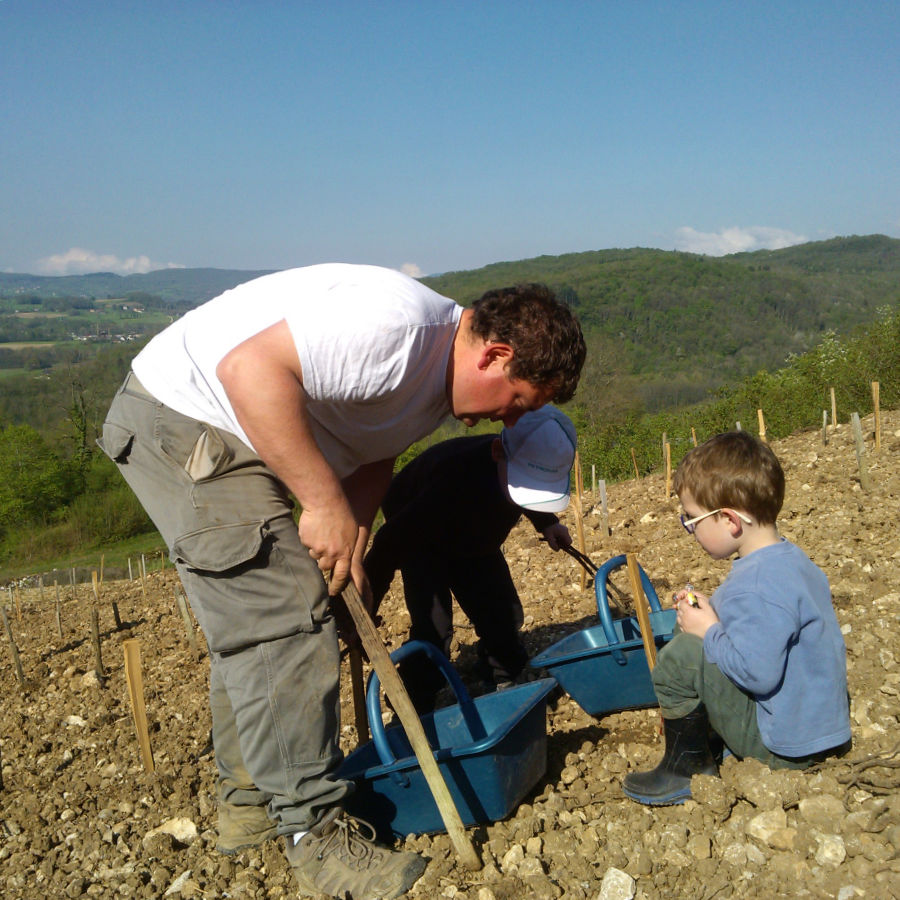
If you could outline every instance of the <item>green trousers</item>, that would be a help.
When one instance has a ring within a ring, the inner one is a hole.
[[[342,759],[339,744],[339,649],[322,574],[301,543],[292,516],[292,502],[284,486],[247,445],[234,436],[176,412],[155,400],[131,373],[113,400],[103,429],[102,448],[113,459],[164,538],[210,650],[210,695],[219,797],[237,805],[264,805],[281,834],[308,829],[352,789],[334,774]]]
[[[781,768],[804,769],[832,753],[796,758],[781,757],[769,750],[763,743],[757,723],[756,702],[751,695],[742,690],[721,672],[717,665],[707,660],[703,651],[703,640],[696,636],[678,632],[660,652],[651,677],[663,717],[668,719],[681,718],[689,714],[702,703],[706,708],[711,728],[722,738],[726,746],[738,757],[757,759],[774,769]]]

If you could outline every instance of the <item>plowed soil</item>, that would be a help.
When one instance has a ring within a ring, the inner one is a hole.
[[[754,761],[725,760],[720,777],[695,777],[694,798],[681,806],[651,809],[623,798],[620,781],[629,770],[653,767],[661,754],[658,712],[650,708],[592,717],[561,691],[551,696],[547,717],[548,757],[545,775],[506,820],[467,831],[485,866],[477,873],[461,867],[447,835],[409,837],[399,843],[430,858],[427,870],[408,896],[465,900],[520,898],[696,898],[759,897],[886,898],[900,896],[900,528],[900,412],[882,415],[882,447],[875,453],[872,419],[865,420],[866,444],[863,462],[872,484],[863,490],[851,428],[804,432],[773,444],[787,472],[788,494],[779,528],[827,572],[847,645],[854,745],[846,758],[828,760],[810,772],[772,772]],[[52,577],[5,595],[7,613],[25,682],[21,686],[7,636],[0,636],[0,756],[0,896],[7,898],[138,897],[277,898],[297,896],[279,839],[231,858],[216,852],[215,765],[208,743],[207,658],[202,635],[194,624],[199,658],[194,655],[175,597],[178,577],[156,559],[144,583],[104,572],[97,603],[90,582],[79,584],[74,599],[67,578],[60,577],[60,636]],[[618,553],[634,552],[665,603],[687,581],[709,594],[728,572],[729,562],[713,562],[680,527],[678,498],[666,497],[665,478],[659,475],[608,487],[608,526],[589,489],[582,497],[586,552],[599,564]],[[526,523],[518,525],[504,548],[525,607],[524,638],[532,657],[563,636],[597,623],[593,588],[573,559],[548,551]],[[126,685],[122,641],[139,640],[145,700],[155,772],[143,768]],[[390,650],[402,644],[409,626],[398,578],[383,607],[382,636]],[[474,633],[460,614],[453,650],[454,664],[476,695]],[[344,667],[342,744],[348,752],[357,746],[348,667]],[[102,676],[91,637],[91,608],[98,610]],[[574,503],[563,519],[576,532]]]

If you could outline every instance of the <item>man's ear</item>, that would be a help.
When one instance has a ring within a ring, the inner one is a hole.
[[[499,362],[503,368],[510,362],[514,355],[514,351],[510,344],[498,342],[486,342],[483,347],[479,358],[478,365],[478,370],[484,370],[490,367],[493,363]]]

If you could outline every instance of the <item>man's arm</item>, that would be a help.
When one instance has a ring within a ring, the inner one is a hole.
[[[358,527],[358,535],[352,558],[351,571],[354,583],[368,605],[371,599],[371,593],[363,566],[363,562],[375,515],[389,487],[394,468],[395,456],[362,466],[342,480],[342,486],[355,516]]]
[[[357,518],[339,479],[321,452],[313,436],[308,415],[300,361],[288,325],[282,320],[238,345],[221,360],[216,370],[231,403],[238,421],[261,458],[278,475],[302,506],[298,529],[300,539],[323,572],[332,571],[331,594],[339,592],[350,578],[351,563],[359,534]]]

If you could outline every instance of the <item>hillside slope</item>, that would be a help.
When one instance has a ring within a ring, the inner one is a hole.
[[[446,835],[411,837],[403,843],[430,858],[428,869],[408,896],[454,900],[594,900],[599,896],[658,898],[893,898],[900,871],[900,810],[897,771],[900,712],[900,537],[900,410],[884,414],[883,447],[876,456],[869,434],[865,458],[875,489],[860,491],[851,429],[843,424],[824,447],[819,431],[802,432],[772,445],[787,471],[787,495],[780,528],[827,573],[847,646],[854,748],[844,760],[830,760],[810,773],[773,772],[751,761],[726,760],[720,778],[700,777],[694,781],[695,799],[679,807],[647,809],[622,797],[621,781],[626,771],[652,767],[661,753],[658,712],[648,709],[590,717],[565,694],[554,698],[548,716],[548,766],[545,774],[508,820],[469,830],[485,868],[473,873],[459,865]],[[208,658],[194,659],[172,594],[178,582],[169,568],[149,575],[145,597],[139,582],[103,582],[99,609],[106,679],[96,679],[89,633],[91,591],[83,585],[74,601],[63,590],[62,637],[57,636],[52,595],[41,601],[37,588],[23,592],[20,618],[9,612],[26,679],[25,691],[19,689],[9,652],[0,655],[2,769],[0,895],[28,900],[56,897],[160,897],[169,890],[182,897],[290,898],[297,895],[279,840],[231,858],[216,853],[215,768],[206,748],[210,724],[207,700]],[[662,476],[610,486],[608,535],[585,495],[586,547],[597,563],[621,552],[635,552],[664,603],[686,580],[709,592],[723,579],[729,563],[711,561],[679,525],[677,500],[666,497]],[[526,612],[524,639],[532,656],[573,631],[597,623],[594,595],[571,558],[550,552],[529,526],[519,524],[504,548]],[[126,637],[139,639],[156,774],[143,772],[129,711],[120,644]],[[394,649],[406,638],[408,623],[398,578],[381,609],[385,642]],[[474,692],[475,634],[460,619],[452,650],[453,662]],[[342,683],[342,744],[348,752],[357,744],[347,666]],[[602,894],[603,881],[615,878],[625,885],[619,894]],[[117,632],[110,607],[114,600],[124,622]],[[572,506],[564,520],[575,531]]]

